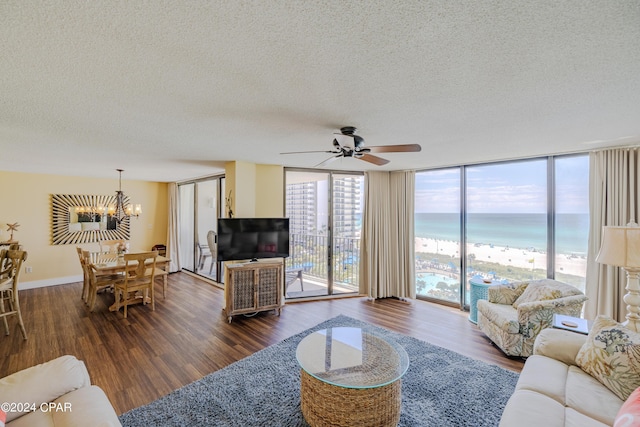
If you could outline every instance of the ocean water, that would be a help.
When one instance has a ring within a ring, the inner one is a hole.
[[[467,229],[466,236],[467,242],[472,244],[479,243],[516,248],[534,248],[539,251],[547,251],[547,214],[515,214],[479,213],[477,214],[467,214]],[[556,214],[556,253],[565,254],[586,255],[588,242],[589,214]],[[441,240],[460,241],[460,215],[456,213],[415,213],[415,236]]]

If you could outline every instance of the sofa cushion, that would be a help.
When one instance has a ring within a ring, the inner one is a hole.
[[[568,366],[560,361],[546,357],[537,355],[533,355],[528,358],[516,386],[516,390],[528,390],[544,394],[555,401],[564,406],[566,393],[566,384],[568,373]]]
[[[509,305],[492,303],[486,300],[477,300],[477,308],[485,317],[488,320],[498,328],[508,333],[517,334],[520,332],[520,326],[518,322],[518,313]]]
[[[581,291],[574,287],[551,279],[544,279],[530,282],[522,294],[516,300],[513,304],[513,307],[517,309],[520,304],[527,302],[533,302],[557,299],[563,297],[583,294]]]
[[[576,363],[586,372],[593,376],[622,400],[626,400],[633,391],[640,386],[640,333],[632,331],[607,316],[598,316],[595,320],[587,339],[576,357]]]
[[[545,395],[531,390],[516,390],[509,399],[502,415],[499,426],[504,427],[518,426],[519,427],[538,427],[542,426],[547,427],[565,427],[565,409],[564,405]]]
[[[58,408],[70,408],[73,410],[59,410],[52,413],[55,426],[78,427],[92,426],[107,427],[120,427],[121,424],[109,400],[103,390],[99,386],[92,385],[69,393],[54,401]]]
[[[569,367],[569,371],[567,377],[566,388],[565,405],[588,417],[596,420],[610,426],[613,422],[618,411],[623,402],[596,379],[579,368],[574,365]]]
[[[597,420],[591,418],[577,411],[572,408],[566,408],[565,415],[565,427],[610,427],[610,424],[604,424]]]
[[[633,392],[631,394],[621,407],[615,419],[614,427],[635,426],[640,425],[640,387]]]

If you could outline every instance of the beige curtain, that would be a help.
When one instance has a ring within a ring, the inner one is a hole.
[[[585,318],[592,319],[601,314],[609,316],[619,321],[624,321],[626,313],[626,306],[622,299],[625,293],[626,275],[620,268],[601,264],[595,261],[601,244],[602,226],[618,226],[638,221],[638,185],[640,176],[638,168],[639,152],[637,148],[620,148],[593,152],[590,155],[590,224],[587,260],[586,294],[588,299],[585,305]]]
[[[167,236],[168,236],[167,253],[170,258],[169,272],[176,272],[181,270],[180,259],[179,228],[178,210],[179,202],[178,187],[176,183],[168,183],[168,202],[169,206]]]
[[[415,171],[404,171],[402,172],[366,172],[360,270],[360,292],[374,298],[396,297],[401,298],[415,298],[414,255],[414,201]]]

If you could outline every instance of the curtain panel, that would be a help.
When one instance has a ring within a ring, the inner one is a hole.
[[[602,226],[623,226],[629,223],[638,221],[638,187],[640,176],[638,168],[640,156],[638,148],[620,148],[594,152],[590,153],[590,224],[587,260],[586,295],[588,299],[585,304],[585,318],[593,319],[598,315],[607,315],[621,322],[625,320],[626,312],[626,305],[623,301],[623,297],[626,293],[626,274],[618,267],[601,264],[595,261],[601,245]]]
[[[176,183],[168,183],[168,200],[169,204],[167,237],[168,235],[167,254],[170,259],[169,268],[169,273],[181,271],[180,258],[179,229],[178,205],[179,207],[179,191]]]
[[[362,232],[360,275],[360,292],[374,298],[396,297],[401,298],[415,298],[414,243],[414,205],[415,171],[402,171],[400,172],[365,172],[364,209]]]

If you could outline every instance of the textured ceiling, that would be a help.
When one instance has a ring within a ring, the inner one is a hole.
[[[342,159],[331,164],[331,168],[349,170],[380,169],[418,169],[597,149],[609,146],[640,145],[640,0],[556,1],[407,1],[256,1],[122,2],[2,0],[0,10],[0,170],[117,178],[116,168],[125,169],[124,179],[176,181],[218,173],[228,160],[309,168],[327,158],[327,154],[279,155],[286,151],[330,150],[334,132],[344,125],[356,126],[368,145],[420,143],[423,152],[383,154],[391,163],[381,168],[356,159]]]

